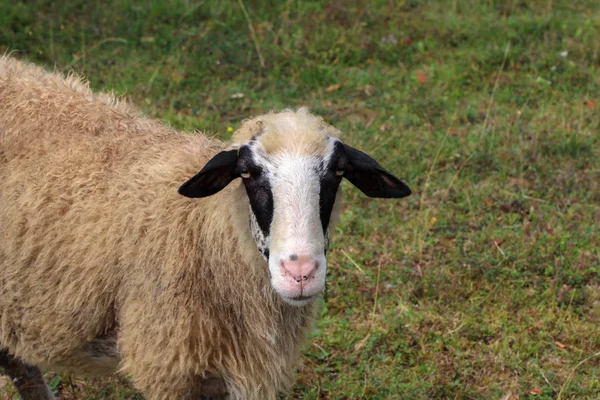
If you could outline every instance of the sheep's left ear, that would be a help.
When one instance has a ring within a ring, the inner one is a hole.
[[[192,198],[200,198],[209,196],[218,192],[224,188],[239,175],[236,172],[238,153],[237,149],[228,151],[223,151],[214,156],[204,167],[201,171],[186,182],[179,188],[178,193],[184,196]]]
[[[355,186],[368,196],[376,198],[402,198],[411,195],[411,189],[402,181],[387,171],[382,167],[372,158],[363,152],[344,144],[345,151],[348,163],[344,176]]]

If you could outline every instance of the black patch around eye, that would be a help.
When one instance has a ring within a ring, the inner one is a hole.
[[[336,175],[336,170],[345,168],[344,148],[341,142],[335,142],[333,153],[325,168],[320,180],[320,217],[324,234],[326,234],[330,220],[337,193],[342,177]]]
[[[274,205],[272,190],[269,180],[263,172],[261,167],[256,164],[253,160],[250,148],[245,146],[240,149],[238,165],[238,168],[248,170],[250,174],[250,178],[244,179],[244,183],[251,207],[259,226],[265,238],[269,236],[270,228],[273,217]]]
[[[269,182],[263,178],[250,178],[245,184],[247,195],[248,195],[251,207],[256,217],[257,222],[265,237],[268,237],[273,216],[273,196]]]

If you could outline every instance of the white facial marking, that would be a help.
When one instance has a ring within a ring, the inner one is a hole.
[[[318,157],[299,156],[299,157],[282,157],[275,162],[278,166],[272,180],[272,188],[275,206],[271,228],[271,235],[269,268],[271,272],[273,286],[284,299],[292,304],[306,303],[321,292],[324,288],[326,269],[326,261],[324,251],[325,241],[320,216],[319,200],[320,186],[320,178],[318,172],[321,161]],[[290,255],[295,255],[302,259],[302,262],[290,260]]]
[[[310,303],[324,290],[327,265],[325,253],[329,243],[329,228],[324,235],[320,212],[321,177],[324,172],[323,167],[327,166],[333,150],[334,140],[330,140],[326,156],[312,155],[284,152],[275,155],[263,153],[258,145],[253,146],[254,160],[268,177],[274,203],[273,216],[268,237],[264,235],[258,224],[256,217],[251,210],[249,225],[259,250],[268,261],[272,286],[285,301],[293,305],[299,306]]]

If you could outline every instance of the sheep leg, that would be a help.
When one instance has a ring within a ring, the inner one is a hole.
[[[46,384],[43,378],[41,371],[36,367],[26,364],[14,357],[8,354],[7,350],[0,350],[0,366],[11,379],[23,400],[54,400],[55,398]]]
[[[192,389],[190,398],[194,400],[223,400],[228,398],[228,391],[225,383],[222,378],[215,376],[210,376],[210,375],[203,378],[195,380],[193,389]]]

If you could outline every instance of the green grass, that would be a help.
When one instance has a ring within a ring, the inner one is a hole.
[[[288,399],[600,399],[600,115],[600,3],[593,0],[318,1],[244,2],[254,35],[238,1],[70,1],[63,4],[42,0],[19,2],[0,0],[0,51],[17,50],[14,56],[87,75],[96,90],[111,90],[126,96],[148,113],[184,130],[200,129],[227,138],[243,118],[270,110],[306,105],[342,130],[346,141],[370,154],[409,183],[415,194],[404,201],[370,200],[346,183],[345,211],[333,241],[327,290],[318,327],[307,345],[297,383]],[[63,398],[120,399],[134,397],[132,389],[114,380],[92,381],[48,375]]]

